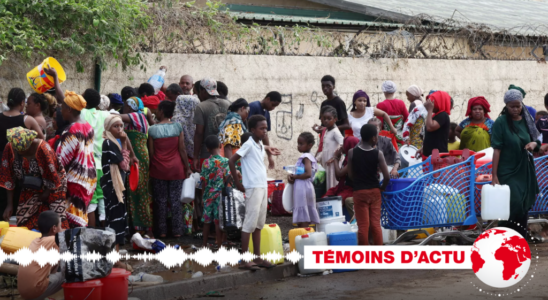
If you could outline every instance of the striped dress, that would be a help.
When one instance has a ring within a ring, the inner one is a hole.
[[[87,123],[73,123],[67,127],[60,138],[60,142],[56,152],[60,159],[66,171],[67,181],[67,198],[69,201],[69,207],[67,210],[67,218],[72,227],[86,227],[88,222],[87,213],[87,209],[95,190],[97,182],[97,177],[95,164],[93,143],[94,139],[94,132],[91,126]]]
[[[105,205],[106,227],[114,230],[116,234],[116,244],[121,245],[125,245],[125,237],[129,234],[129,230],[125,202],[127,190],[123,192],[124,196],[124,202],[120,202],[116,194],[112,181],[110,170],[111,164],[118,164],[118,165],[124,161],[124,157],[119,147],[112,142],[111,140],[105,139],[102,146],[102,169],[103,175],[100,180],[100,184],[104,194]],[[120,168],[121,177],[124,182],[127,172]]]

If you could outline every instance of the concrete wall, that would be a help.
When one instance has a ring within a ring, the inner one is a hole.
[[[548,66],[534,62],[516,61],[427,60],[375,60],[323,57],[251,56],[227,55],[165,54],[160,57],[151,54],[147,58],[149,62],[147,73],[136,68],[125,73],[118,69],[110,69],[103,72],[101,93],[118,92],[126,85],[137,86],[148,79],[156,70],[157,66],[164,65],[169,66],[166,83],[176,83],[182,74],[191,74],[195,80],[208,76],[225,82],[229,88],[229,98],[233,100],[242,97],[250,101],[261,100],[270,90],[276,90],[284,95],[283,103],[272,114],[272,124],[271,141],[283,151],[283,155],[276,159],[277,170],[269,175],[278,178],[282,177],[281,166],[294,164],[299,156],[296,143],[298,135],[304,131],[311,131],[311,126],[318,122],[319,106],[324,97],[321,91],[320,78],[329,73],[337,79],[336,90],[350,108],[353,93],[360,88],[367,91],[374,105],[383,100],[380,87],[383,81],[389,79],[397,83],[399,99],[405,99],[405,89],[412,84],[417,84],[427,91],[432,89],[448,91],[456,103],[451,116],[452,122],[460,122],[464,117],[468,98],[484,95],[492,105],[492,118],[497,117],[503,106],[502,96],[510,84],[515,84],[524,88],[527,92],[525,103],[544,111],[543,98],[548,90]],[[7,63],[0,71],[0,94],[5,97],[10,87],[21,86],[30,92],[30,86],[23,80],[28,68],[23,64],[16,65]],[[87,65],[86,74],[76,74],[73,68],[67,68],[68,81],[63,84],[64,88],[83,92],[85,88],[93,86],[93,69]],[[64,66],[70,65],[65,61]]]

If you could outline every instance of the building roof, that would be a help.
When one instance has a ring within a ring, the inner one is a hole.
[[[313,2],[370,16],[388,19],[404,23],[422,14],[433,17],[435,19],[453,19],[460,21],[487,25],[497,30],[507,29],[511,31],[519,31],[523,33],[533,34],[540,30],[545,31],[548,23],[546,19],[548,12],[548,0],[428,0],[413,1],[405,0],[307,0]]]
[[[362,26],[366,25],[370,26],[385,27],[395,28],[403,26],[402,24],[389,24],[380,22],[362,21],[355,20],[335,19],[329,18],[307,17],[296,16],[288,15],[248,13],[244,12],[235,12],[229,11],[230,15],[234,16],[240,20],[275,22],[300,23],[304,23],[312,25],[333,25],[356,26]]]
[[[334,11],[316,10],[274,7],[231,4],[230,4],[226,4],[229,14],[241,20],[245,20],[257,22],[280,23],[304,23],[319,26],[339,26],[343,27],[352,26],[356,27],[367,26],[375,27],[398,28],[402,26],[402,24],[373,17],[350,11]]]

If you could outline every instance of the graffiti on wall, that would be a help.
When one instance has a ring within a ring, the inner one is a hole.
[[[282,101],[280,105],[276,109],[276,133],[279,138],[287,140],[291,140],[293,136],[293,94],[282,94]]]

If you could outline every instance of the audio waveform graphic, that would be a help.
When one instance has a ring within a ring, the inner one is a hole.
[[[183,265],[187,260],[191,260],[203,266],[207,266],[215,260],[219,266],[234,265],[238,264],[242,260],[248,262],[258,257],[252,253],[246,252],[242,254],[234,248],[228,249],[221,247],[218,251],[214,252],[207,248],[201,248],[193,253],[187,253],[181,249],[176,249],[172,246],[167,246],[160,252],[155,254],[147,252],[133,255],[127,254],[121,255],[114,250],[109,253],[104,257],[98,253],[94,252],[89,252],[78,256],[69,252],[61,253],[55,249],[47,250],[41,246],[38,251],[34,252],[25,247],[12,254],[7,254],[0,249],[0,264],[7,260],[12,260],[23,266],[27,266],[34,260],[41,268],[47,264],[54,265],[62,261],[69,262],[78,258],[92,262],[105,258],[111,263],[115,263],[123,259],[125,260],[134,259],[148,261],[156,260],[162,264],[167,268],[171,268]],[[295,264],[304,257],[295,250],[293,251],[284,255],[277,252],[271,252],[260,255],[260,258],[266,260],[273,262],[282,258]]]

